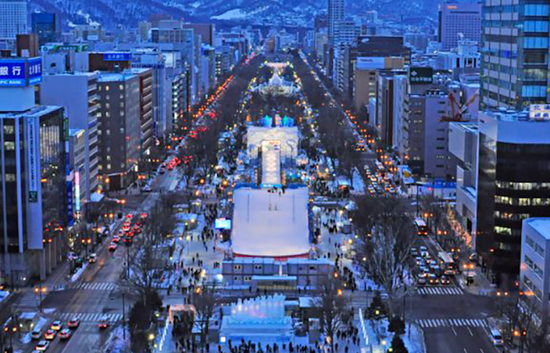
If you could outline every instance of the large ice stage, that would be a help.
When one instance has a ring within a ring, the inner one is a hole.
[[[232,239],[232,248],[234,256],[272,257],[277,258],[306,257],[310,249],[308,221],[308,206],[309,196],[307,187],[292,189],[286,189],[284,194],[269,192],[269,189],[256,189],[248,188],[238,188],[234,190],[234,205]]]

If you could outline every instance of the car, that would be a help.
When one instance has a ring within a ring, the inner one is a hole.
[[[415,257],[419,256],[419,253],[417,248],[416,247],[412,247],[410,250],[411,252],[411,256]]]
[[[147,185],[145,185],[141,188],[141,192],[143,193],[147,193],[152,191],[151,187],[150,186],[146,184]]]
[[[49,329],[51,330],[47,330],[44,334],[44,339],[47,340],[54,340],[57,333],[56,331]]]
[[[97,254],[95,253],[91,253],[88,257],[88,262],[91,263],[95,263],[97,260]]]
[[[120,238],[119,236],[115,236],[112,238],[112,242],[115,243],[119,243],[120,239]]]
[[[42,333],[40,329],[39,328],[35,328],[31,333],[31,339],[34,340],[40,340],[42,337]]]
[[[60,338],[60,340],[66,340],[70,339],[71,335],[72,335],[72,331],[70,329],[66,328],[62,330],[61,330],[59,334]]]
[[[430,285],[438,285],[439,283],[439,279],[435,274],[431,273],[428,276],[428,280]]]
[[[478,255],[477,253],[473,253],[469,256],[469,260],[472,262],[477,262],[478,260]]]
[[[128,246],[132,245],[133,240],[132,237],[128,236],[124,238],[124,243],[127,247]]]
[[[450,279],[447,276],[443,275],[442,275],[439,280],[442,285],[450,285],[451,283]]]
[[[43,340],[38,342],[35,348],[36,351],[43,352],[47,350],[50,344],[51,343],[45,340]]]
[[[494,328],[490,330],[490,334],[491,342],[492,342],[494,346],[499,347],[503,345],[503,339],[501,334],[499,330],[495,328]]]
[[[420,255],[424,257],[427,255],[428,255],[428,250],[426,246],[420,246],[419,249]]]
[[[419,266],[423,265],[425,261],[424,260],[422,257],[417,256],[416,258],[415,256],[415,261],[418,266]]]
[[[116,243],[110,243],[108,247],[108,250],[112,252],[116,251],[116,250],[118,246]]]
[[[107,317],[106,316],[102,316],[100,319],[98,326],[100,330],[105,329],[108,327],[109,322]]]
[[[74,329],[78,328],[79,324],[79,320],[75,318],[72,319],[67,322],[67,324],[68,328],[73,329]]]
[[[420,286],[425,286],[427,283],[427,281],[425,277],[419,277],[417,280],[417,284]]]
[[[62,322],[60,320],[56,320],[54,321],[53,321],[50,328],[55,331],[57,331],[61,330],[62,326]]]

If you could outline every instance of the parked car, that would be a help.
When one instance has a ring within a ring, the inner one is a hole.
[[[411,256],[416,257],[420,256],[419,255],[418,249],[416,247],[412,247],[410,250],[411,252]]]
[[[421,286],[425,286],[427,283],[426,277],[424,276],[419,276],[417,280],[417,285]]]
[[[97,260],[97,254],[95,253],[93,253],[89,255],[88,259],[89,263],[95,263]]]

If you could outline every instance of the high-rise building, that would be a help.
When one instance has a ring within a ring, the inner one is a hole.
[[[550,120],[532,117],[528,112],[508,112],[486,111],[479,114],[479,145],[477,186],[478,190],[477,207],[477,229],[474,239],[475,249],[495,275],[496,285],[512,285],[517,280],[520,269],[521,233],[523,220],[532,217],[547,217],[550,213],[550,140]]]
[[[0,114],[0,133],[3,143],[1,151],[2,167],[0,185],[0,244],[2,259],[0,266],[4,283],[10,283],[15,286],[26,283],[33,275],[44,279],[61,260],[61,254],[67,223],[66,160],[64,120],[63,107],[41,106],[20,112]]]
[[[99,116],[99,142],[100,150],[99,167],[104,186],[112,191],[128,187],[137,177],[137,164],[139,159],[140,139],[140,109],[141,105],[140,86],[140,80],[137,75],[124,73],[105,73],[100,75],[98,82],[100,111]]]
[[[85,202],[90,201],[91,195],[98,191],[98,169],[99,161],[98,128],[99,99],[98,92],[98,73],[81,73],[49,75],[44,76],[40,92],[41,104],[56,105],[64,107],[68,118],[69,128],[72,129],[84,130],[85,145],[86,147],[84,169],[79,171],[79,177],[83,179],[85,183],[84,187],[80,191],[80,199]]]
[[[534,103],[550,103],[549,57],[550,39],[548,35],[550,29],[549,25],[550,5],[547,1],[525,0],[516,0],[512,2],[505,0],[494,0],[483,3],[482,71],[481,104],[482,109],[499,107],[520,110]]]
[[[32,32],[38,35],[40,46],[48,42],[54,42],[58,39],[59,31],[59,26],[57,21],[57,17],[55,13],[50,13],[43,12],[39,13],[31,13],[31,24]]]
[[[345,10],[344,12],[345,0],[328,0],[328,25],[329,43],[333,45],[333,37],[335,25],[337,21],[345,20],[344,19]]]
[[[153,142],[153,68],[132,68],[129,72],[139,77],[140,109],[140,158],[146,158],[150,153]]]
[[[27,5],[27,0],[0,0],[0,40],[15,40],[17,34],[25,34],[28,32]]]
[[[467,39],[475,41],[479,43],[481,40],[481,8],[482,6],[480,2],[462,3],[454,2],[441,3],[439,7],[438,39],[441,44],[441,50],[449,50],[458,46],[458,40]]]

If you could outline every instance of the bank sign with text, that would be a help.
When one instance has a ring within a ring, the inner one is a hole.
[[[31,86],[42,82],[42,60],[39,56],[35,58],[24,58],[4,59],[0,59],[0,87],[20,87]]]

